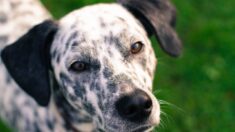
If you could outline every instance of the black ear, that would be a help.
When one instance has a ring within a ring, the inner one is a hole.
[[[162,49],[167,53],[172,56],[176,57],[180,55],[182,51],[182,46],[181,42],[173,28],[174,28],[176,19],[176,11],[172,4],[167,0],[116,0],[120,3],[130,11],[144,26],[149,35],[155,35],[157,38],[159,42]]]
[[[5,48],[2,52],[1,56],[3,61],[9,72],[14,79],[22,89],[36,100],[40,105],[44,106],[48,105],[50,98],[50,94],[49,75],[48,71],[50,61],[49,60],[49,51],[54,35],[57,30],[57,25],[52,21],[48,20],[34,27],[27,33],[14,43]]]

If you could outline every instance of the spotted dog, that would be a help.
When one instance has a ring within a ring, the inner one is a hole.
[[[1,50],[0,69],[0,116],[8,125],[18,131],[42,132],[53,131],[76,131],[87,132],[96,131],[125,132],[149,131],[160,122],[160,107],[158,101],[151,92],[154,73],[157,62],[154,52],[149,39],[150,36],[155,36],[163,50],[171,56],[176,56],[180,55],[182,47],[177,35],[174,30],[175,20],[176,16],[175,9],[168,0],[117,0],[117,3],[91,5],[74,11],[57,21],[53,19],[46,9],[36,0],[0,0],[0,46]]]

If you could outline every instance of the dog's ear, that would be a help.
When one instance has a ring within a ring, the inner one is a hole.
[[[174,28],[176,20],[176,11],[174,7],[169,1],[170,0],[117,0],[117,1],[130,11],[143,25],[148,33],[149,37],[151,35],[155,35],[162,49],[167,53],[172,56],[176,57],[180,55],[182,51],[182,46],[181,42],[173,28]]]
[[[22,89],[36,100],[37,103],[43,106],[47,106],[49,102],[50,98],[50,86],[48,69],[50,65],[49,56],[50,45],[51,45],[54,35],[56,32],[58,27],[56,23],[48,19],[47,21],[35,26],[23,36],[18,40],[4,49],[1,54],[2,59],[10,74]]]

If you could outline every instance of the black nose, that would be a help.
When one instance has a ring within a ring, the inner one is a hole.
[[[152,110],[152,101],[148,95],[144,92],[140,90],[136,90],[136,91],[130,94],[126,95],[119,99],[116,103],[116,108],[120,115],[120,116],[133,122],[140,122],[146,120],[149,116]]]

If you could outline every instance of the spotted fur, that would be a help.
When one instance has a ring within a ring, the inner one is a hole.
[[[149,130],[159,123],[160,119],[160,107],[158,101],[151,92],[154,73],[157,61],[146,30],[142,23],[123,6],[119,4],[115,3],[113,4],[98,4],[81,8],[70,13],[57,22],[58,29],[53,37],[50,48],[50,60],[51,68],[47,70],[50,72],[50,81],[51,94],[48,106],[42,106],[29,94],[23,90],[9,72],[8,69],[0,58],[0,91],[0,116],[11,127],[19,131],[103,131],[117,131],[121,132],[128,131],[140,131]],[[17,40],[31,28],[35,25],[51,17],[50,15],[37,0],[0,0],[0,46],[1,50],[9,44]],[[150,115],[146,120],[139,122],[134,122],[127,120],[119,115],[117,110],[115,104],[120,98],[128,94],[134,93],[136,90],[140,90],[147,94],[153,103],[153,107]],[[89,65],[86,70],[81,72],[75,72],[70,69],[71,64],[76,61],[84,62]],[[145,45],[139,54],[133,54],[129,51],[132,44],[140,41]]]

